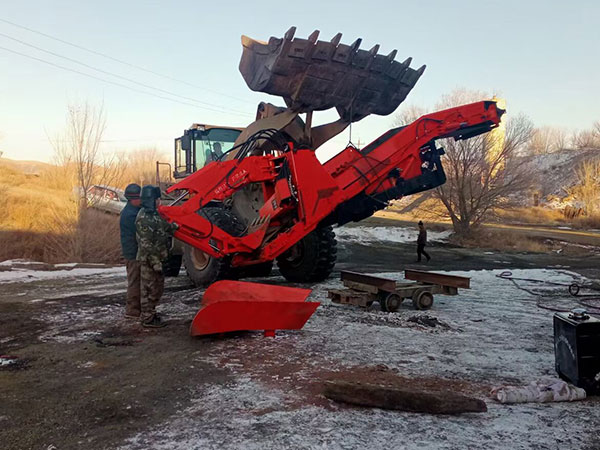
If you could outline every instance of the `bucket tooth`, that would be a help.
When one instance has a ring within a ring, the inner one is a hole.
[[[350,46],[352,52],[356,52],[359,48],[361,43],[362,43],[362,38],[357,38]]]
[[[395,58],[397,54],[397,50],[395,49],[387,55],[387,59],[391,61],[393,61]]]
[[[416,71],[419,77],[423,74],[426,68],[426,65],[421,66],[417,71]]]
[[[340,42],[342,37],[342,33],[340,32],[335,35],[330,42],[332,44],[337,47],[338,46]]]
[[[377,55],[378,51],[379,51],[380,45],[378,44],[374,45],[369,51],[373,56]]]
[[[289,28],[289,30],[285,33],[284,37],[286,40],[291,41],[294,37],[296,31],[296,27],[294,26],[293,26]]]
[[[412,57],[408,57],[405,61],[400,64],[405,68],[409,67],[411,62],[412,62]]]
[[[316,30],[306,39],[310,42],[314,44],[318,39],[320,32],[319,30]]]

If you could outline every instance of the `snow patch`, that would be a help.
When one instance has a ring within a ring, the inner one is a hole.
[[[14,357],[10,357],[2,356],[4,357],[0,357],[0,367],[3,367],[8,366],[14,364],[18,361],[18,359]]]
[[[379,242],[383,241],[412,244],[416,242],[418,235],[418,230],[410,228],[398,227],[378,227],[354,226],[352,227],[340,227],[335,229],[336,236],[339,240],[362,243]],[[428,242],[445,242],[450,236],[452,231],[446,231],[438,232],[428,230]]]
[[[56,270],[52,271],[21,269],[14,269],[10,271],[4,271],[0,272],[0,283],[31,282],[41,280],[45,280],[65,278],[73,278],[92,275],[101,276],[106,276],[121,275],[126,276],[126,270],[124,266],[114,267],[99,266],[98,268],[78,268],[70,270]]]

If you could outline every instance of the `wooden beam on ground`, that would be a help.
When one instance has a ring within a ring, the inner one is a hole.
[[[469,289],[470,287],[470,278],[449,275],[432,272],[412,270],[405,270],[405,278],[409,280],[446,286]]]
[[[393,280],[360,273],[348,271],[341,271],[341,281],[351,281],[357,283],[374,286],[381,290],[389,292],[394,292],[397,283]]]
[[[343,381],[330,381],[325,383],[324,392],[325,397],[335,401],[360,406],[412,412],[436,414],[456,414],[470,412],[487,412],[486,403],[479,399],[465,396],[448,391],[421,391],[409,388],[401,388],[379,385],[355,383]]]

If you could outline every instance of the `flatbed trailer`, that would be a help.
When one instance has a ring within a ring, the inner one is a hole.
[[[334,303],[347,304],[368,308],[376,301],[380,304],[382,311],[396,312],[405,299],[411,299],[414,307],[419,310],[426,310],[432,307],[434,300],[433,294],[450,295],[457,295],[459,288],[470,289],[470,278],[441,274],[433,272],[410,270],[405,270],[405,279],[411,281],[403,282],[398,282],[389,279],[351,271],[341,271],[341,280],[347,289],[329,289],[328,295]]]

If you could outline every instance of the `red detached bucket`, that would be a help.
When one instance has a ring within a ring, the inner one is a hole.
[[[215,282],[207,288],[203,296],[200,309],[196,315],[190,327],[191,336],[205,335],[246,330],[264,330],[266,336],[273,336],[276,329],[301,329],[320,304],[319,302],[306,302],[312,290],[255,283],[223,280]]]

